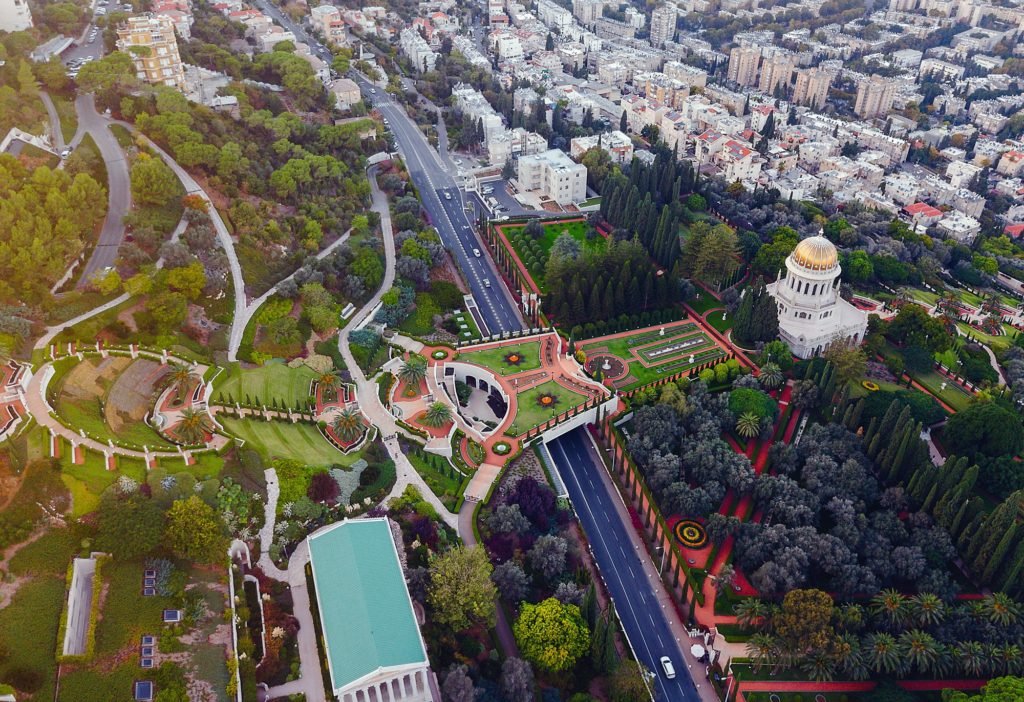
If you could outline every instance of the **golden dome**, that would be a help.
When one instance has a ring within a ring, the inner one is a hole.
[[[838,264],[837,249],[828,239],[820,235],[816,235],[803,240],[798,244],[791,255],[794,262],[803,268],[814,271],[826,271],[834,269]]]

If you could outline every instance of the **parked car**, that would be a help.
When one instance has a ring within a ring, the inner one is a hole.
[[[62,159],[66,159],[72,152],[72,147],[68,146],[70,147],[67,147],[61,152],[60,157]]]

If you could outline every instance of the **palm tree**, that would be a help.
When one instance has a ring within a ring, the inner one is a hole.
[[[763,601],[755,597],[747,597],[734,607],[734,611],[737,617],[737,622],[741,628],[746,629],[756,628],[757,629],[764,629],[767,623],[768,607]]]
[[[906,620],[908,616],[908,609],[905,595],[894,589],[886,589],[873,596],[870,602],[870,611],[881,618],[891,629],[899,628]]]
[[[452,415],[451,408],[444,402],[438,401],[431,404],[427,409],[421,421],[426,425],[435,428],[441,427],[451,421]]]
[[[995,294],[987,296],[979,308],[981,313],[990,315],[1001,316],[1001,302]]]
[[[742,413],[736,423],[736,431],[742,438],[750,439],[756,436],[760,433],[761,427],[760,419],[757,414],[750,412]]]
[[[342,380],[338,374],[332,370],[333,371],[327,371],[319,375],[317,382],[326,389],[334,390],[341,386]]]
[[[909,665],[915,666],[920,673],[929,673],[935,669],[939,659],[939,645],[931,635],[918,629],[913,629],[902,634],[899,638],[899,646],[903,656]]]
[[[364,425],[360,414],[355,408],[346,408],[336,415],[333,421],[332,427],[339,439],[346,443],[350,443],[355,441],[362,434]]]
[[[397,374],[400,379],[408,385],[417,386],[421,380],[425,379],[427,372],[427,363],[426,358],[418,354],[410,354],[409,359],[402,364]]]
[[[785,377],[779,365],[774,362],[769,361],[762,365],[759,379],[762,385],[770,390],[780,387],[785,381]]]
[[[777,642],[774,637],[768,634],[759,633],[751,636],[746,643],[747,652],[753,662],[753,668],[755,672],[759,671],[762,666],[773,666],[777,663],[779,656],[779,652]]]
[[[812,680],[819,682],[824,682],[831,681],[834,677],[836,661],[823,651],[819,651],[814,654],[803,661],[800,666],[801,670]]]
[[[980,677],[983,671],[987,671],[989,664],[989,659],[985,648],[980,642],[974,641],[967,641],[959,644],[955,649],[960,669],[965,674],[972,677]]]
[[[981,612],[993,623],[1002,626],[1009,626],[1017,622],[1020,617],[1020,609],[1017,603],[1004,593],[989,594],[981,600]]]
[[[946,614],[946,605],[938,596],[932,593],[922,593],[910,598],[909,608],[911,616],[918,626],[928,627],[937,625],[942,622]]]
[[[866,653],[862,647],[860,641],[856,635],[847,633],[840,636],[840,644],[841,648],[837,656],[837,661],[845,678],[858,681],[865,680],[871,677],[871,670]]]
[[[886,675],[895,674],[903,668],[902,652],[895,638],[890,634],[882,632],[871,633],[866,637],[864,646],[870,666],[876,673]]]
[[[187,408],[182,411],[180,420],[174,429],[177,436],[187,444],[195,444],[200,443],[205,439],[206,429],[205,415],[191,408]]]
[[[170,382],[175,388],[176,397],[179,401],[183,399],[193,381],[197,379],[191,368],[183,365],[175,365],[169,376]]]
[[[993,674],[1004,675],[1019,676],[1024,670],[1024,656],[1019,646],[1011,644],[1000,646],[994,646],[991,651],[993,662]]]

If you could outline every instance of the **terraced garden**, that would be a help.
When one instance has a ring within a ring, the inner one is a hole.
[[[269,407],[274,400],[288,407],[295,408],[304,407],[308,401],[311,394],[311,382],[319,376],[316,372],[304,365],[296,368],[291,368],[284,364],[275,362],[257,368],[243,369],[239,364],[235,364],[226,369],[214,384],[213,399],[220,403],[222,395],[224,403],[239,402],[245,404],[262,404]]]
[[[554,381],[548,381],[517,394],[517,412],[508,433],[518,436],[562,413],[584,403],[588,398],[584,395],[568,389]]]
[[[594,339],[580,346],[588,357],[588,369],[592,372],[600,368],[603,376],[621,391],[629,391],[668,376],[726,358],[726,351],[693,321],[685,321],[676,324],[649,328],[635,332],[615,335]]]
[[[479,351],[460,353],[458,360],[472,363],[485,367],[496,375],[510,375],[536,369],[541,366],[540,351],[540,342],[534,341],[516,345],[501,345]]]

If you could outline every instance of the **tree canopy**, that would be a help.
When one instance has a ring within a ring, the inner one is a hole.
[[[478,622],[494,624],[496,588],[491,579],[492,567],[485,551],[480,546],[469,548],[459,546],[432,557],[430,561],[430,571],[431,583],[427,599],[434,611],[434,620],[453,631],[461,631]]]
[[[513,628],[517,642],[524,657],[542,669],[555,673],[571,669],[581,657],[589,651],[590,633],[577,605],[563,604],[554,598],[549,598],[537,604],[525,603]]]

